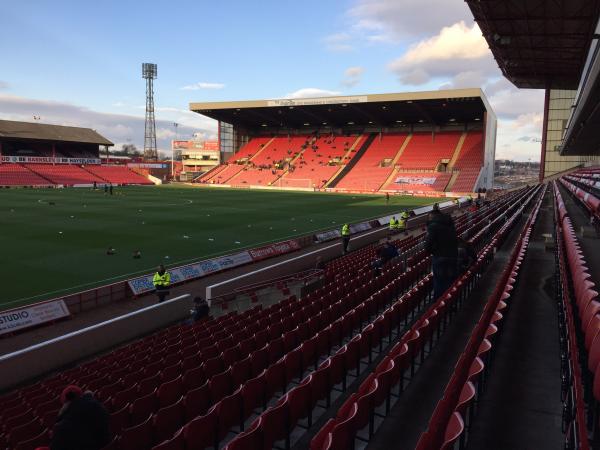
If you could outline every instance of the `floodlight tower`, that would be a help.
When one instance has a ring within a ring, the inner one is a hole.
[[[154,107],[153,84],[153,80],[157,78],[157,65],[152,63],[142,63],[142,75],[145,80],[146,78],[146,102],[145,125],[144,154],[144,159],[156,160],[158,157],[156,139],[156,133]]]

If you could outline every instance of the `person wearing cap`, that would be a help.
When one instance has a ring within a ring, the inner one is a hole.
[[[96,399],[90,391],[83,392],[81,388],[71,384],[63,390],[60,397],[61,403],[63,404],[52,432],[51,450],[100,450],[110,442],[112,437],[109,428],[109,414],[102,404]]]

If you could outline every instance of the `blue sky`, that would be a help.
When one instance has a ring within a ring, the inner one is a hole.
[[[311,96],[316,95],[414,91],[453,87],[483,87],[500,119],[497,157],[538,160],[543,93],[536,91],[517,91],[501,75],[463,0],[428,0],[260,1],[193,1],[166,2],[102,1],[38,1],[4,2],[0,19],[0,51],[3,56],[0,74],[0,118],[31,121],[38,114],[43,122],[87,126],[97,129],[119,145],[130,141],[142,147],[145,86],[141,76],[141,62],[154,62],[159,64],[155,90],[159,147],[166,148],[174,135],[172,123],[178,121],[181,136],[199,132],[210,138],[215,132],[215,123],[187,111],[189,102]],[[435,15],[423,11],[437,11]]]

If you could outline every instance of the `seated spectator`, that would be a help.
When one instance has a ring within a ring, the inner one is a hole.
[[[209,306],[206,300],[199,296],[194,297],[194,309],[191,311],[193,320],[196,322],[206,317],[208,317],[209,313]]]
[[[100,450],[110,442],[111,438],[109,427],[109,414],[103,405],[97,400],[90,391],[83,392],[78,386],[70,385],[63,390],[60,397],[62,407],[52,433],[51,450]]]
[[[462,274],[467,271],[470,266],[477,260],[477,254],[474,248],[471,243],[466,240],[461,236],[457,241],[457,262],[458,274]]]

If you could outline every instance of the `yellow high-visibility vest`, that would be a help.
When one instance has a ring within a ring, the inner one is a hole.
[[[396,229],[396,225],[397,221],[392,217],[390,220],[389,225],[389,229],[391,230]]]
[[[153,279],[153,283],[155,287],[161,286],[161,287],[170,285],[170,274],[167,270],[163,275],[160,275],[157,271],[154,275]]]
[[[344,224],[341,231],[341,235],[344,236],[349,236],[350,234],[350,230],[348,224]]]

